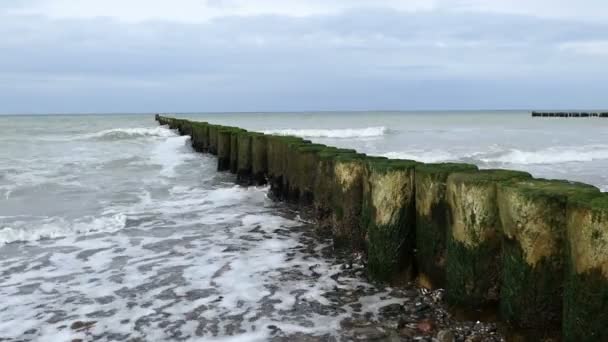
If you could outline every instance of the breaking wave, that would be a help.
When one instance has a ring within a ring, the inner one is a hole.
[[[286,129],[268,130],[264,131],[265,134],[286,135],[315,138],[356,138],[379,137],[389,133],[389,129],[382,126],[380,127],[354,128],[334,129]]]
[[[173,131],[169,129],[165,126],[157,126],[159,127],[147,128],[121,128],[104,130],[99,132],[94,133],[85,135],[84,138],[96,139],[103,140],[120,140],[144,137],[171,137],[176,135]]]
[[[0,245],[15,242],[34,241],[48,239],[52,239],[74,235],[84,235],[97,232],[112,232],[125,228],[127,219],[126,215],[118,213],[111,216],[99,217],[90,217],[71,222],[62,218],[49,218],[45,219],[39,224],[34,224],[22,221],[14,222],[12,226],[4,227],[0,229]]]
[[[604,145],[588,145],[579,147],[554,147],[533,151],[524,151],[516,149],[511,149],[496,155],[490,156],[477,156],[478,159],[486,163],[494,163],[517,164],[527,165],[534,164],[553,164],[573,162],[587,162],[597,160],[603,160],[608,159],[608,146]]]
[[[431,151],[418,151],[396,152],[390,152],[382,154],[382,156],[393,159],[403,159],[414,160],[426,163],[433,163],[440,162],[453,161],[458,160],[458,156],[457,156],[446,151],[438,150]]]

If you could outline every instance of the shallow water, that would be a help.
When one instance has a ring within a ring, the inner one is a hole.
[[[363,266],[332,248],[331,241],[315,235],[312,228],[287,206],[267,199],[267,188],[243,188],[234,185],[234,176],[216,172],[215,158],[193,152],[188,138],[156,125],[151,116],[111,116],[0,117],[0,302],[0,340],[60,341],[73,339],[106,340],[339,340],[415,333],[421,320],[432,318],[437,329],[448,327],[464,335],[479,330],[491,334],[495,326],[452,320],[441,305],[440,293],[425,293],[410,287],[398,289],[385,288],[365,280]],[[370,153],[427,160],[462,160],[475,162],[484,167],[504,166],[532,171],[535,175],[582,180],[606,188],[608,181],[602,170],[608,159],[608,147],[601,142],[607,131],[600,121],[583,119],[568,121],[568,127],[552,119],[529,120],[520,113],[458,114],[440,113],[424,118],[412,114],[378,113],[374,115],[336,113],[291,115],[189,115],[197,118],[263,130],[288,130],[328,144],[351,147]]]

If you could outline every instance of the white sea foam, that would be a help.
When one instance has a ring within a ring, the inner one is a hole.
[[[74,221],[70,221],[59,217],[49,218],[45,218],[38,222],[15,221],[9,226],[2,227],[0,230],[0,245],[20,241],[18,242],[34,241],[44,239],[51,239],[74,235],[85,235],[90,233],[105,232],[113,232],[125,227],[127,217],[121,213],[102,217],[87,217]]]
[[[83,135],[79,137],[86,138],[95,138],[103,140],[115,140],[136,138],[143,137],[171,137],[177,134],[171,130],[166,126],[155,126],[157,127],[141,128],[119,128],[104,130],[95,133]]]
[[[360,138],[379,137],[389,133],[389,129],[385,127],[368,127],[364,128],[354,128],[332,129],[286,129],[268,130],[264,131],[265,134],[286,135],[290,135],[303,137],[318,138]]]
[[[169,136],[166,140],[155,146],[152,152],[151,159],[152,163],[161,166],[160,175],[167,177],[174,177],[176,168],[187,160],[195,158],[195,156],[187,144],[190,140],[190,136]]]
[[[284,334],[302,333],[318,336],[339,332],[341,320],[353,314],[351,306],[345,305],[334,312],[324,313],[336,304],[325,298],[325,293],[341,288],[351,291],[369,287],[359,279],[335,276],[341,271],[341,264],[332,264],[317,255],[326,243],[315,243],[315,255],[310,255],[299,240],[300,233],[293,230],[302,223],[279,216],[266,196],[267,188],[222,187],[218,188],[192,188],[176,185],[169,190],[169,198],[156,199],[147,191],[140,195],[141,202],[131,208],[130,217],[156,215],[164,217],[156,225],[148,226],[139,225],[131,239],[128,234],[100,235],[67,238],[39,245],[28,255],[18,254],[0,261],[0,270],[14,267],[21,270],[0,280],[0,299],[11,309],[0,312],[0,333],[9,338],[32,340],[110,339],[120,335],[143,340],[179,340],[244,341],[265,341],[273,335],[270,326],[275,326]],[[90,328],[79,330],[70,328],[75,321],[92,322]],[[224,220],[219,227],[217,220],[209,218],[219,211]],[[378,310],[376,305],[369,308],[373,315]],[[313,309],[300,310],[310,302]],[[162,226],[162,222],[172,222],[169,226]],[[313,308],[324,306],[319,312]]]
[[[434,150],[430,151],[422,150],[411,150],[413,151],[394,152],[390,152],[382,154],[382,156],[393,159],[405,159],[414,160],[427,163],[443,162],[448,161],[453,161],[459,158],[455,155],[443,150]]]
[[[586,162],[598,160],[604,160],[608,159],[608,146],[604,145],[588,145],[579,147],[574,146],[554,147],[532,151],[528,151],[517,149],[512,149],[496,155],[478,157],[478,159],[484,162],[489,163],[522,164],[522,165],[539,164],[555,164],[573,162]]]

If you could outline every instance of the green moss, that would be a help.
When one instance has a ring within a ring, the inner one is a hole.
[[[319,166],[318,153],[327,149],[327,146],[320,144],[316,144],[297,142],[291,142],[288,146],[286,170],[284,180],[284,186],[286,190],[285,196],[288,200],[305,206],[312,205],[314,196],[313,192],[316,176]]]
[[[230,172],[236,174],[238,170],[239,148],[239,138],[248,131],[238,128],[233,128],[231,130],[230,145],[231,143],[230,152]]]
[[[289,155],[289,145],[293,143],[307,143],[304,139],[298,137],[269,135],[267,138],[267,151],[268,173],[268,181],[270,185],[271,194],[280,199],[285,198],[285,194],[287,190],[286,186],[287,180],[285,179],[287,166]]]
[[[349,149],[342,149],[329,147],[318,152],[317,156],[318,160],[317,175],[313,186],[314,200],[313,206],[318,228],[323,231],[331,231],[332,227],[331,215],[334,208],[332,208],[334,202],[333,198],[334,194],[333,187],[335,183],[334,168],[334,161],[338,155],[347,154],[356,154],[355,150]]]
[[[267,136],[261,133],[252,134],[251,148],[252,152],[252,180],[253,184],[258,185],[267,184],[266,176],[268,172],[268,151]]]
[[[606,309],[608,305],[608,194],[604,193],[598,196],[579,194],[572,197],[568,204],[567,221],[566,249],[567,253],[566,278],[564,289],[564,311],[562,331],[565,341],[601,341],[608,340],[608,313]]]
[[[231,142],[232,130],[223,128],[218,131],[217,138],[218,171],[225,171],[230,170],[231,150]]]
[[[585,342],[608,341],[608,312],[606,309],[608,306],[608,283],[604,275],[598,270],[579,274],[572,272],[567,276],[564,292],[564,311],[562,331],[564,341],[569,342]],[[570,268],[575,268],[572,264]]]
[[[238,151],[237,174],[237,181],[242,184],[248,185],[252,183],[252,139],[255,134],[248,132],[241,132],[238,137]]]
[[[335,242],[340,245],[346,245],[357,251],[364,250],[364,245],[365,241],[362,232],[366,230],[361,227],[361,215],[363,199],[363,184],[366,173],[366,158],[365,154],[347,153],[336,154],[333,160],[333,168],[331,182],[328,192],[332,194],[330,201],[331,205],[331,222],[332,232]]]
[[[209,125],[208,130],[208,139],[209,143],[208,148],[208,152],[214,155],[217,155],[218,143],[218,132],[221,127],[217,125]]]
[[[433,164],[417,164],[415,172],[416,206],[416,264],[421,275],[434,287],[445,287],[446,239],[449,230],[449,224],[448,219],[449,213],[446,194],[448,175],[457,172],[469,172],[478,170],[476,166],[468,164],[446,163],[437,163]]]
[[[458,241],[454,240],[453,236],[447,235],[446,296],[448,303],[470,309],[477,309],[496,302],[498,299],[498,286],[500,279],[500,275],[498,265],[500,262],[500,256],[499,245],[493,241],[486,241],[481,243],[474,248],[470,248]]]
[[[520,326],[542,329],[548,328],[559,323],[561,316],[562,302],[554,299],[561,297],[564,277],[564,242],[566,231],[566,206],[569,198],[573,196],[598,196],[601,192],[596,188],[586,184],[557,180],[532,179],[534,180],[515,180],[499,183],[497,190],[497,198],[501,220],[503,241],[503,266],[500,302],[501,313],[504,318]]]
[[[368,269],[371,276],[380,280],[393,280],[405,276],[409,276],[413,269],[413,253],[415,241],[414,170],[417,163],[413,161],[399,160],[390,160],[374,158],[365,158],[366,169],[363,190],[363,201],[361,213],[362,226],[367,235],[367,247]]]
[[[206,152],[208,148],[208,123],[204,122],[196,122],[192,124],[192,144],[194,149],[199,152]]]
[[[447,300],[453,304],[479,307],[498,300],[500,283],[501,259],[501,227],[496,196],[498,183],[514,179],[521,179],[532,178],[528,173],[505,170],[483,170],[478,172],[455,173],[448,176],[447,187],[447,195],[450,217],[450,230],[447,237],[446,280]]]

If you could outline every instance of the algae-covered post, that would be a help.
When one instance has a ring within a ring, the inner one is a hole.
[[[267,141],[267,136],[261,133],[256,133],[251,135],[251,162],[252,182],[257,185],[262,185],[266,183],[266,176],[268,172],[268,164]]]
[[[208,128],[208,152],[213,155],[217,155],[218,137],[218,131],[220,127],[221,126],[211,124]]]
[[[317,169],[317,175],[313,190],[315,197],[313,202],[314,216],[317,223],[317,228],[323,231],[328,231],[332,229],[330,216],[332,209],[331,201],[332,193],[331,188],[334,181],[334,164],[336,155],[343,153],[356,153],[356,151],[352,150],[333,148],[326,148],[318,154],[319,161]]]
[[[252,167],[252,137],[255,133],[245,132],[240,132],[237,143],[238,148],[237,159],[237,181],[242,184],[247,185],[251,184],[252,178],[251,179]]]
[[[288,145],[289,155],[287,159],[285,183],[284,185],[287,190],[286,195],[287,199],[304,207],[312,205],[314,197],[313,191],[315,179],[319,165],[319,153],[328,147],[322,144],[300,143],[295,142]]]
[[[366,164],[366,173],[367,177],[364,181],[362,211],[362,221],[368,237],[367,241],[368,269],[371,276],[381,280],[400,280],[412,276],[413,266],[413,254],[415,239],[414,171],[418,162],[403,160],[389,160],[370,158]]]
[[[272,194],[279,199],[283,199],[287,190],[284,185],[287,181],[285,172],[288,158],[290,158],[288,151],[289,144],[294,143],[311,143],[301,138],[290,136],[281,136],[269,135],[267,138],[267,153],[268,175],[268,180],[271,187],[270,189]]]
[[[585,195],[576,196],[568,203],[567,232],[567,257],[566,280],[564,290],[564,297],[563,336],[565,341],[608,341],[608,198],[608,194],[603,193],[600,197]]]
[[[424,285],[436,288],[445,286],[446,246],[446,237],[449,231],[449,212],[446,193],[447,189],[447,179],[450,174],[457,172],[469,172],[478,170],[476,166],[468,164],[446,163],[437,163],[433,164],[418,164],[415,171],[416,213],[416,259],[419,275]]]
[[[235,174],[237,173],[238,163],[238,142],[241,131],[240,129],[234,129],[231,131],[230,138],[230,146],[229,169],[231,173]]]
[[[501,183],[498,186],[497,197],[503,233],[502,258],[502,281],[500,295],[500,310],[503,318],[519,326],[540,329],[552,329],[562,321],[562,293],[564,277],[564,267],[566,224],[566,211],[568,198],[575,195],[596,196],[600,194],[599,189],[585,184],[563,181],[534,179]]]
[[[217,140],[217,148],[218,164],[217,171],[225,171],[230,170],[231,152],[231,142],[232,130],[227,128],[223,128],[218,131]]]
[[[331,219],[332,233],[337,244],[346,244],[351,246],[355,250],[364,250],[365,237],[362,232],[364,231],[361,227],[361,215],[363,199],[363,184],[366,173],[366,157],[364,154],[348,153],[342,153],[334,157],[332,183],[327,191],[331,193]]]
[[[501,231],[496,195],[497,183],[517,178],[532,178],[528,173],[508,170],[482,170],[484,171],[451,174],[448,178],[447,187],[447,195],[451,216],[450,232],[447,236],[446,278],[446,298],[452,304],[461,305],[469,307],[480,307],[497,301],[499,297],[501,245],[500,235]]]
[[[194,149],[199,152],[206,152],[208,148],[208,124],[205,122],[196,122],[192,124],[192,144]]]

